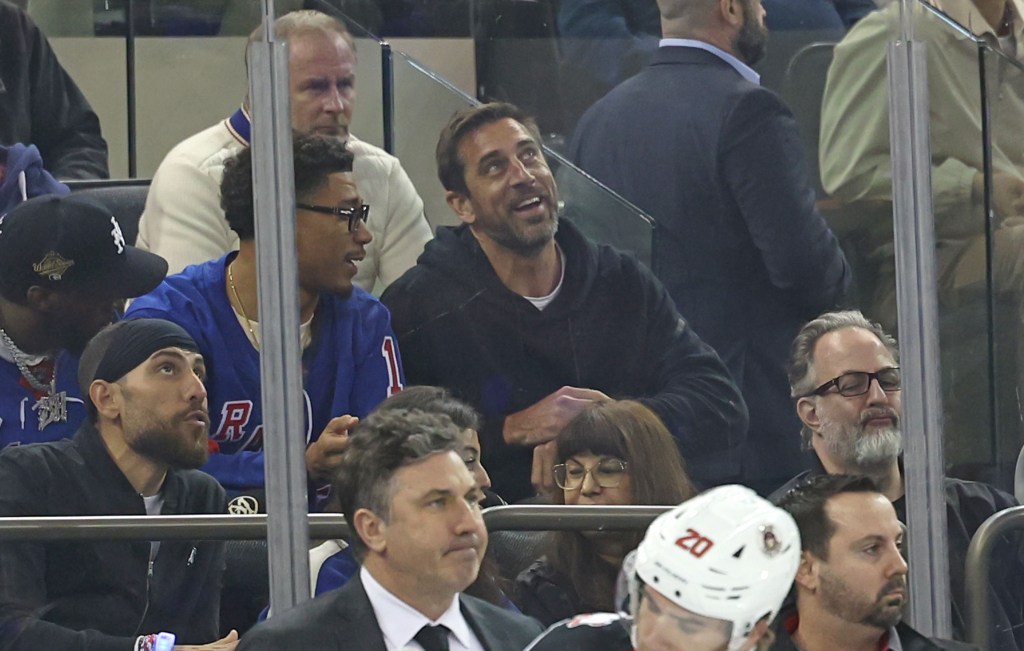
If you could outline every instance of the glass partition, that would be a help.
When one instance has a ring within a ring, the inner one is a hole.
[[[982,179],[986,237],[987,306],[990,314],[988,336],[992,362],[991,428],[986,447],[988,454],[984,461],[991,470],[992,483],[1012,493],[1024,494],[1017,486],[1023,472],[1015,473],[1022,442],[1022,375],[1024,368],[1021,307],[1024,296],[1024,272],[1020,263],[1024,249],[1024,169],[1024,68],[1017,56],[1019,40],[985,37],[980,45],[982,104],[981,124],[983,137]],[[992,572],[990,576],[990,649],[1011,649],[1024,647],[1024,620],[1021,572],[1023,532],[1019,531],[1001,538],[992,555]],[[1022,30],[1019,25],[1013,28],[1019,39]]]
[[[305,7],[342,12],[358,40],[358,90],[352,132],[379,147],[389,142],[422,196],[431,226],[457,224],[436,176],[434,149],[440,130],[452,112],[483,98],[513,101],[539,117],[567,216],[593,238],[631,251],[657,271],[651,243],[658,233],[652,220],[569,164],[558,154],[583,111],[610,88],[641,69],[652,56],[659,34],[655,2],[621,3],[632,13],[605,17],[585,10],[584,0],[407,0],[387,5],[369,0],[276,0],[278,12]],[[1011,491],[1022,438],[1021,376],[1024,365],[1021,343],[1024,224],[1024,68],[1001,50],[1013,40],[977,36],[960,25],[984,24],[975,13],[947,15],[919,4],[914,11],[916,37],[928,46],[933,202],[936,227],[944,417],[945,468],[948,475]],[[819,208],[840,240],[855,273],[855,287],[847,302],[895,334],[897,322],[887,86],[885,47],[899,36],[898,2],[872,12],[873,3],[848,2],[834,14],[790,10],[786,0],[765,0],[770,37],[767,57],[757,66],[764,85],[778,90],[795,114],[820,195]],[[133,158],[136,176],[149,178],[171,146],[231,114],[245,96],[244,39],[258,22],[260,3],[255,0],[94,1],[22,0],[99,116],[109,148],[111,177],[128,178]],[[992,649],[1012,648],[1006,634],[1024,639],[1014,588],[992,582],[1006,605]],[[963,588],[955,555],[951,560],[953,599]],[[977,522],[965,522],[960,541],[951,532],[950,545],[964,545]],[[994,509],[996,494],[974,485]],[[961,635],[964,612],[958,605],[953,618]],[[381,45],[375,33],[393,40],[394,52]],[[1012,548],[999,569],[1016,562]],[[1003,572],[1023,585],[1017,572]],[[970,7],[966,0],[950,6]]]
[[[454,112],[476,102],[472,98],[407,55],[394,52],[394,131],[395,153],[401,160],[423,199],[427,216],[433,226],[458,224],[457,217],[447,205],[444,190],[437,178],[434,154],[440,131]],[[556,176],[564,216],[571,218],[590,238],[633,252],[646,263],[651,263],[651,246],[654,227],[649,217],[574,167],[549,147],[546,152],[549,164]]]

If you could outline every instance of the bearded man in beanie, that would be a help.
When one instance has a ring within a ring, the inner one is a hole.
[[[225,493],[213,478],[194,469],[206,462],[209,423],[203,359],[194,340],[180,326],[158,319],[140,319],[107,326],[91,340],[82,355],[78,376],[82,395],[87,398],[88,417],[72,439],[13,447],[0,452],[0,516],[62,516],[207,514],[224,512]],[[59,540],[44,542],[7,542],[0,545],[0,649],[7,651],[150,651],[159,634],[167,633],[188,644],[212,643],[202,647],[174,646],[176,650],[199,648],[230,651],[238,641],[234,632],[217,642],[220,587],[224,564],[224,542]]]

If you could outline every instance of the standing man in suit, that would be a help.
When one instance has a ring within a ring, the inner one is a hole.
[[[568,150],[572,161],[653,217],[658,225],[653,257],[660,262],[655,271],[698,334],[720,354],[747,401],[751,424],[744,453],[736,459],[733,478],[764,492],[780,484],[801,468],[801,455],[788,434],[799,426],[792,414],[785,371],[789,344],[803,322],[837,303],[848,286],[850,271],[836,240],[815,208],[815,194],[806,170],[795,119],[776,94],[759,86],[759,76],[751,68],[764,54],[767,36],[761,0],[658,0],[664,37],[650,66],[609,93],[583,116]]]
[[[426,651],[520,651],[542,630],[536,622],[461,593],[476,577],[488,542],[479,504],[481,491],[459,453],[459,429],[448,417],[416,411],[394,410],[374,413],[354,430],[335,483],[345,517],[353,529],[352,545],[363,565],[358,574],[342,588],[280,614],[253,628],[242,640],[238,651],[274,651],[287,648],[306,648],[324,651],[394,651],[400,649],[422,649]]]

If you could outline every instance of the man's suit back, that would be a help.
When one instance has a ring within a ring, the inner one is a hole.
[[[657,223],[654,246],[655,271],[698,334],[716,349],[739,385],[749,406],[751,423],[742,476],[720,480],[741,479],[762,490],[782,482],[806,466],[799,444],[799,426],[789,396],[785,371],[790,343],[803,322],[836,305],[848,285],[849,271],[837,241],[816,211],[794,117],[775,94],[744,78],[735,68],[712,52],[688,47],[662,47],[649,67],[611,92],[583,116],[569,149],[570,159],[653,217]]]

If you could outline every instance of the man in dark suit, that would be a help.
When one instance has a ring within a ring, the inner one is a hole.
[[[791,410],[785,371],[789,344],[803,322],[837,303],[847,288],[850,270],[836,240],[815,208],[815,195],[805,167],[794,117],[775,94],[761,86],[752,66],[764,53],[767,34],[760,0],[658,0],[664,37],[650,66],[609,93],[582,117],[568,152],[574,162],[653,217],[657,223],[654,247],[655,271],[698,334],[720,354],[740,388],[751,414],[748,441],[733,478],[766,493],[802,469],[801,454],[789,434],[799,426]]]
[[[479,506],[480,490],[458,452],[459,430],[448,417],[416,411],[396,410],[373,414],[354,430],[335,484],[345,517],[353,529],[352,545],[364,564],[358,575],[342,588],[280,614],[253,628],[242,640],[238,651],[276,651],[283,649],[378,651],[421,648],[430,651],[520,651],[542,630],[535,621],[461,593],[476,577],[488,541]]]

